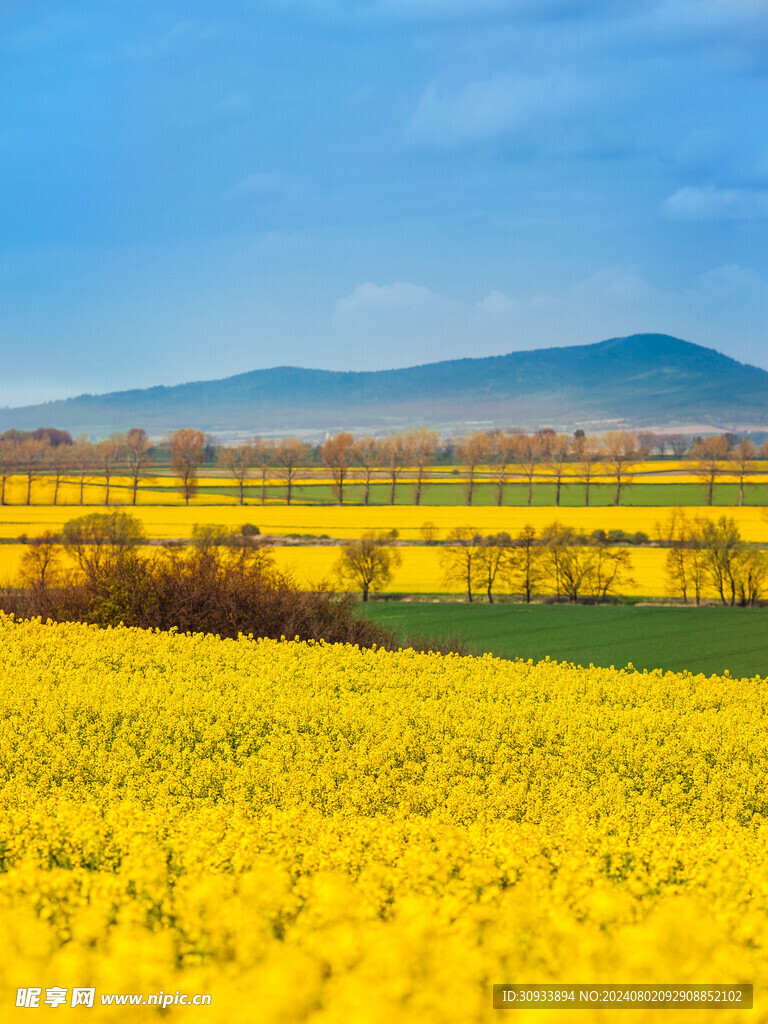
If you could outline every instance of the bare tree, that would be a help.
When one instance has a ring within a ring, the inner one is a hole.
[[[467,476],[467,491],[466,502],[467,506],[472,506],[473,493],[477,468],[489,459],[492,453],[492,441],[488,434],[484,432],[478,431],[470,435],[460,438],[457,442],[455,448],[457,458],[461,465],[465,467]]]
[[[18,455],[17,444],[10,440],[0,440],[0,505],[6,505],[6,487],[8,479],[15,473],[18,467]]]
[[[547,577],[553,585],[557,596],[566,595],[572,603],[577,602],[580,595],[586,588],[593,556],[580,536],[572,529],[555,522],[543,532],[542,539],[546,545],[542,562]]]
[[[744,489],[744,481],[749,472],[749,463],[756,458],[757,453],[757,449],[754,443],[749,439],[741,438],[733,448],[731,452],[731,458],[735,465],[735,472],[739,485],[739,496],[738,503],[739,507],[743,507]]]
[[[549,440],[545,460],[548,468],[555,479],[555,505],[560,506],[561,489],[563,476],[571,450],[571,438],[565,434],[555,434]]]
[[[105,481],[105,493],[104,504],[108,506],[110,497],[111,479],[124,452],[124,436],[115,434],[111,437],[100,442],[95,446],[100,469]]]
[[[185,499],[185,505],[189,505],[190,499],[197,490],[198,482],[198,470],[204,459],[206,442],[202,432],[191,428],[180,428],[166,435],[171,451],[171,464],[173,472],[179,481],[179,487]]]
[[[517,455],[519,440],[519,432],[508,432],[496,431],[491,436],[491,455],[496,466],[497,476],[497,506],[503,505],[504,489],[507,480],[507,470],[510,464],[514,462]]]
[[[273,440],[257,438],[253,445],[253,464],[260,470],[261,478],[261,504],[265,505],[266,489],[266,479],[270,468],[274,467],[277,460],[276,453],[276,444]]]
[[[683,459],[687,454],[691,445],[691,441],[688,435],[677,433],[666,435],[666,440],[671,449],[675,459]]]
[[[532,595],[536,592],[540,583],[544,577],[544,569],[542,563],[543,549],[537,537],[535,528],[527,523],[518,534],[514,542],[509,578],[512,586],[524,595],[526,603],[530,603]]]
[[[17,447],[19,465],[27,479],[26,505],[31,505],[31,495],[32,483],[35,472],[41,465],[50,447],[48,442],[27,437]]]
[[[276,461],[281,468],[282,474],[286,482],[286,504],[290,506],[293,487],[300,473],[300,467],[306,463],[309,455],[309,445],[296,437],[280,440],[275,452]]]
[[[355,445],[355,440],[352,434],[342,431],[333,437],[329,437],[320,448],[319,455],[331,471],[335,489],[340,505],[343,504],[344,487],[354,455]]]
[[[369,505],[370,487],[373,473],[383,460],[382,444],[377,438],[370,436],[364,436],[356,440],[354,448],[354,460],[361,468],[364,484],[364,496],[363,501],[364,505]]]
[[[21,559],[19,576],[21,585],[42,590],[58,581],[61,577],[61,546],[59,537],[48,531],[29,540]]]
[[[470,527],[457,527],[450,532],[447,538],[447,543],[441,553],[441,562],[445,581],[449,583],[456,582],[461,583],[466,589],[468,602],[473,603],[473,587],[476,577],[478,556],[483,544],[483,540],[479,533]]]
[[[396,485],[407,460],[408,449],[402,434],[391,434],[382,441],[381,448],[382,459],[390,480],[390,504],[394,505],[395,501]]]
[[[590,503],[590,491],[596,467],[604,453],[602,444],[598,438],[593,435],[582,435],[574,439],[573,450],[577,465],[580,480],[584,485],[584,503],[587,508]]]
[[[626,431],[609,431],[604,436],[603,441],[605,462],[610,466],[616,486],[612,505],[616,506],[620,504],[622,488],[632,484],[634,477],[633,471],[636,465],[643,457],[643,450],[639,445],[637,437],[634,433]]]
[[[149,459],[149,454],[152,448],[152,442],[143,428],[131,428],[126,434],[124,443],[129,467],[132,478],[132,505],[137,505],[137,496],[138,482],[143,468]]]
[[[248,442],[240,444],[226,446],[219,449],[218,458],[220,463],[234,478],[238,485],[239,491],[239,504],[244,506],[244,488],[250,469],[254,463],[254,445]]]
[[[690,457],[693,462],[693,472],[702,479],[706,487],[707,505],[711,506],[713,502],[714,487],[717,477],[723,472],[723,464],[730,454],[730,446],[728,440],[722,435],[712,435],[695,442],[691,449]]]
[[[79,487],[79,505],[83,507],[85,481],[90,471],[94,467],[96,455],[93,445],[85,435],[76,438],[72,450],[72,463],[78,477]]]
[[[693,544],[694,528],[683,509],[672,509],[665,524],[657,523],[656,532],[659,541],[669,547],[666,558],[666,570],[667,591],[673,596],[682,596],[683,603],[687,605],[689,591],[694,590],[696,603],[700,605],[703,570],[699,560],[691,557],[695,550]]]
[[[57,506],[59,490],[62,479],[72,466],[73,452],[73,445],[64,444],[60,444],[50,448],[48,455],[48,466],[54,482],[53,500],[52,505]]]
[[[361,590],[362,600],[366,603],[370,591],[381,590],[391,579],[395,567],[400,565],[402,559],[398,550],[389,546],[387,535],[367,532],[359,539],[343,546],[341,554],[335,568],[335,574],[341,583],[350,583]]]
[[[409,459],[413,461],[416,471],[416,481],[414,493],[414,505],[420,505],[424,477],[426,469],[433,461],[436,453],[439,439],[436,431],[424,427],[405,433],[404,440]]]
[[[527,505],[531,507],[535,471],[543,453],[543,441],[538,435],[528,435],[522,434],[517,439],[516,458],[523,472],[524,477],[527,481]]]
[[[497,582],[501,583],[505,581],[511,573],[513,563],[512,552],[512,537],[506,533],[484,537],[474,559],[473,572],[476,586],[485,590],[489,603],[493,604],[493,591]]]

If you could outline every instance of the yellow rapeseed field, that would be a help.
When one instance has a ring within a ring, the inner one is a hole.
[[[403,563],[394,570],[393,577],[381,591],[385,593],[445,593],[461,595],[466,591],[460,582],[446,582],[440,560],[441,548],[418,545],[399,548]],[[325,579],[333,583],[334,568],[342,550],[337,546],[299,545],[273,548],[275,567],[290,572],[302,587],[309,589]],[[666,549],[656,548],[629,548],[632,565],[631,574],[634,584],[622,586],[619,591],[627,594],[654,597],[665,596],[665,571]],[[15,581],[26,546],[18,544],[0,544],[0,583]],[[146,552],[150,555],[154,549],[147,547]]]
[[[657,522],[666,522],[672,510],[667,507],[577,507],[417,506],[413,505],[375,506],[229,505],[211,504],[204,506],[143,506],[122,508],[141,519],[150,538],[188,538],[195,523],[214,523],[236,528],[246,523],[256,524],[264,534],[286,535],[291,533],[325,535],[335,538],[356,538],[368,530],[389,532],[395,528],[403,539],[419,540],[424,523],[434,524],[437,538],[444,538],[451,529],[468,525],[485,534],[507,531],[515,535],[528,522],[539,530],[555,521],[588,532],[597,529],[620,529],[628,532],[643,531],[652,536]],[[107,511],[104,507],[18,506],[0,506],[0,538],[15,538],[24,533],[32,537],[48,530],[57,531],[67,520],[96,511]],[[716,519],[723,515],[735,518],[744,540],[751,542],[768,541],[768,514],[760,507],[692,507],[685,508],[688,518],[702,517]]]
[[[19,987],[49,989],[93,988],[94,1006],[76,1013],[89,1020],[158,1020],[157,1008],[102,1006],[103,995],[210,994],[210,1007],[168,1007],[168,1020],[328,1024],[471,1024],[499,1019],[490,1002],[494,982],[588,982],[755,983],[755,1010],[634,1011],[632,1021],[766,1022],[768,967],[768,797],[768,689],[765,681],[599,669],[291,642],[255,641],[13,621],[0,615],[0,934],[0,1002],[3,1021],[70,1017],[63,1006],[13,1010]],[[591,1022],[616,1019],[598,1011],[557,1012],[516,1010],[515,1020]]]

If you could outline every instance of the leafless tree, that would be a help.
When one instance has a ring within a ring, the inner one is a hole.
[[[518,534],[515,540],[512,555],[512,564],[510,568],[509,580],[516,592],[520,592],[524,595],[526,603],[530,603],[532,596],[537,590],[544,577],[544,568],[542,562],[543,549],[537,537],[535,528],[527,523]]]
[[[573,451],[579,475],[579,479],[584,485],[584,503],[587,508],[590,503],[590,490],[596,467],[605,452],[599,439],[593,435],[583,435],[574,439]]]
[[[16,442],[9,440],[0,440],[0,505],[6,505],[6,487],[8,479],[18,470],[18,452]]]
[[[130,428],[125,437],[125,448],[128,464],[132,478],[132,505],[137,505],[137,492],[139,478],[143,469],[149,458],[149,454],[152,448],[152,442],[143,428]]]
[[[26,505],[31,505],[31,493],[34,474],[41,465],[47,454],[50,446],[47,442],[28,437],[19,443],[17,447],[19,466],[27,478]]]
[[[450,532],[447,538],[447,543],[441,553],[441,562],[445,581],[449,583],[458,582],[466,588],[468,602],[473,602],[473,587],[476,577],[478,556],[483,544],[483,539],[477,531],[469,527],[457,527]]]
[[[407,461],[408,449],[402,434],[391,434],[384,439],[381,444],[382,459],[390,481],[390,504],[394,505],[397,482]]]
[[[555,479],[555,505],[560,506],[562,482],[563,477],[571,450],[571,438],[565,434],[554,434],[549,440],[545,460],[548,468]]]
[[[278,443],[275,454],[277,463],[286,482],[286,504],[290,506],[293,487],[300,474],[300,467],[306,464],[309,454],[309,445],[293,437],[282,440]]]
[[[517,446],[516,457],[527,483],[527,506],[531,506],[532,500],[534,477],[537,466],[543,454],[543,441],[538,435],[528,435],[522,434],[517,439]]]
[[[477,431],[470,435],[460,438],[457,442],[455,448],[457,458],[461,465],[465,467],[467,478],[467,490],[466,503],[468,507],[472,505],[475,477],[478,467],[488,460],[492,453],[492,440],[486,432]]]
[[[218,459],[220,463],[234,478],[237,483],[239,491],[239,504],[244,506],[244,488],[250,469],[254,464],[254,445],[246,442],[235,445],[230,445],[220,448],[218,454]]]
[[[198,482],[198,471],[204,460],[205,450],[205,436],[201,431],[191,428],[180,428],[166,435],[168,441],[170,445],[172,471],[179,481],[179,486],[185,500],[185,505],[189,505],[190,499],[197,490]]]
[[[744,489],[744,481],[749,472],[749,463],[756,458],[757,453],[757,449],[753,441],[742,437],[733,448],[731,452],[731,458],[735,465],[735,472],[739,485],[739,496],[738,503],[739,507],[743,507]]]
[[[49,451],[47,460],[49,469],[54,481],[53,499],[52,504],[57,506],[58,496],[62,479],[72,467],[73,461],[73,445],[61,444],[56,446],[52,446]]]
[[[84,490],[86,478],[91,470],[95,465],[96,456],[95,447],[84,435],[76,438],[72,450],[72,464],[75,469],[79,485],[79,505],[84,506]]]
[[[477,588],[485,590],[489,603],[493,604],[493,591],[497,583],[504,583],[512,573],[513,560],[512,537],[508,534],[503,533],[484,537],[474,559],[473,571],[474,575],[474,582]]]
[[[354,462],[360,466],[364,484],[364,496],[363,501],[364,505],[369,505],[370,489],[372,476],[376,468],[380,466],[383,460],[382,444],[377,438],[370,436],[363,436],[356,440],[354,448]]]
[[[491,436],[491,455],[496,466],[497,480],[497,505],[501,506],[503,502],[505,485],[507,481],[507,469],[514,462],[517,456],[520,433],[508,431],[496,431]]]
[[[334,488],[339,500],[339,505],[343,504],[344,487],[354,455],[355,440],[352,434],[342,431],[333,437],[329,437],[320,448],[319,454],[323,461],[330,470],[334,481]]]
[[[266,496],[266,482],[269,469],[275,466],[277,460],[276,453],[276,444],[273,440],[257,438],[253,445],[253,464],[260,470],[261,478],[261,504],[264,505]]]
[[[116,434],[98,443],[96,447],[96,452],[100,469],[105,481],[105,493],[104,504],[109,505],[111,482],[111,478],[115,474],[117,466],[125,451],[125,440],[124,436]]]
[[[615,483],[613,505],[617,507],[620,503],[622,488],[632,485],[634,477],[633,471],[638,462],[644,457],[644,450],[640,445],[635,434],[628,431],[609,431],[603,436],[604,456],[606,463],[610,466]]]
[[[439,439],[436,431],[425,427],[406,432],[404,442],[408,453],[408,457],[414,465],[416,470],[416,481],[414,493],[414,504],[419,505],[420,503],[425,472],[434,459]]]
[[[711,507],[713,500],[714,488],[717,477],[723,472],[724,462],[728,459],[730,452],[730,446],[728,440],[722,435],[712,435],[695,442],[691,449],[690,456],[693,463],[693,472],[701,478],[705,484],[707,497],[707,505]]]

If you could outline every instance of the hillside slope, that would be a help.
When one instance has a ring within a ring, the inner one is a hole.
[[[611,339],[590,345],[516,352],[501,356],[452,360],[393,370],[369,372],[339,372],[289,367],[256,370],[223,379],[73,398],[29,407],[0,410],[0,429],[49,426],[97,435],[140,425],[155,433],[189,424],[207,431],[242,431],[265,434],[292,431],[333,431],[344,428],[383,431],[421,424],[446,427],[476,423],[505,425],[605,428],[616,425],[671,425],[694,422],[723,426],[768,424],[768,373],[711,350],[667,335],[650,334]]]

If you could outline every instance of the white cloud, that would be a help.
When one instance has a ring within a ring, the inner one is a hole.
[[[337,302],[334,314],[334,318],[343,318],[360,313],[366,314],[370,313],[379,314],[386,312],[430,312],[441,313],[461,308],[461,304],[438,294],[426,287],[407,282],[397,282],[391,285],[379,285],[369,282],[358,286],[348,295]]]
[[[424,91],[407,125],[407,137],[424,144],[447,149],[482,141],[523,129],[542,120],[575,108],[585,99],[585,87],[561,71],[542,76],[526,76],[507,73],[467,83],[457,91],[442,90],[435,82]]]
[[[512,316],[519,311],[521,304],[506,294],[496,290],[492,290],[476,305],[475,311],[480,321],[494,321],[503,320]]]
[[[737,264],[726,264],[701,274],[699,280],[700,291],[706,295],[719,299],[751,293],[757,294],[766,292],[766,282],[759,273],[752,269],[742,267]]]
[[[761,220],[768,219],[768,190],[755,190],[720,188],[710,185],[702,187],[684,187],[663,201],[662,212],[671,220],[716,222]]]

